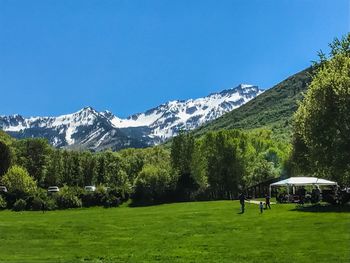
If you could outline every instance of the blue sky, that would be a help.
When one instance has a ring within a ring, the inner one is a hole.
[[[316,59],[317,50],[328,50],[327,45],[335,37],[340,37],[350,31],[350,8],[348,0],[219,0],[157,0],[111,0],[97,1],[83,0],[31,0],[0,0],[0,114],[20,113],[26,116],[57,115],[73,112],[85,106],[91,106],[99,110],[107,109],[122,117],[148,109],[169,100],[199,97],[244,83],[256,84],[263,88],[269,88],[290,75],[309,66],[311,61]]]

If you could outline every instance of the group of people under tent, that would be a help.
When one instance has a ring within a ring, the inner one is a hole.
[[[332,186],[327,186],[327,188],[322,189],[317,185],[313,186],[300,186],[293,189],[293,193],[288,194],[285,189],[280,189],[280,191],[276,192],[276,201],[280,203],[289,203],[287,202],[302,204],[306,203],[310,203],[315,204],[321,201],[332,203],[338,203],[341,198],[340,188],[336,185]]]

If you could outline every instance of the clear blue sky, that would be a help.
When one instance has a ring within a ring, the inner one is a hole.
[[[21,0],[0,0],[0,114],[10,114],[19,113],[27,116],[63,114],[73,112],[85,106],[91,106],[99,110],[107,109],[122,117],[145,110],[169,100],[193,98],[202,96],[243,83],[256,84],[263,88],[269,88],[290,75],[308,67],[319,49],[327,51],[327,44],[335,37],[340,37],[350,31],[350,11],[349,0],[208,0],[146,0],[80,0]]]

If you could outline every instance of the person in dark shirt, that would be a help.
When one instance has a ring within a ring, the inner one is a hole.
[[[45,203],[43,202],[42,201],[41,206],[42,213],[45,213],[46,207],[45,208]]]
[[[241,206],[241,213],[243,214],[245,210],[245,201],[246,197],[245,197],[244,193],[242,193],[239,195],[239,199]]]
[[[268,206],[270,210],[271,209],[270,202],[270,197],[267,193],[265,197],[265,208],[266,210]]]

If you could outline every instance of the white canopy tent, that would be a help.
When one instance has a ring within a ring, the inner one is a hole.
[[[287,187],[288,195],[289,193],[289,187],[300,186],[313,185],[318,186],[333,185],[337,185],[337,183],[332,181],[327,180],[314,177],[290,177],[290,178],[283,180],[270,184],[269,191],[271,197],[271,187],[274,186],[285,186]]]

